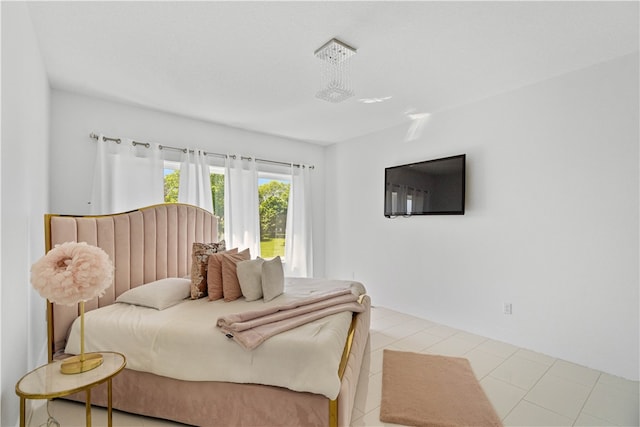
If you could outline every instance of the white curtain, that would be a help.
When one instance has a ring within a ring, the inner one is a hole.
[[[210,176],[210,170],[206,155],[204,151],[198,149],[196,150],[183,152],[181,161],[178,200],[181,203],[185,203],[198,206],[210,212],[213,212],[213,207]]]
[[[243,249],[249,248],[252,258],[260,255],[260,237],[258,191],[258,179],[255,161],[228,156],[225,162],[225,202],[224,206],[225,212],[225,229],[224,233],[227,247]]]
[[[313,271],[312,214],[310,184],[310,168],[304,164],[299,167],[291,167],[291,183],[287,215],[285,246],[285,275],[293,277],[313,277]]]
[[[90,206],[90,213],[96,215],[124,212],[145,206],[164,203],[163,172],[163,162],[160,156],[160,151],[156,144],[147,148],[143,145],[134,145],[132,140],[123,138],[120,143],[105,141],[103,135],[100,135],[97,142],[97,149]]]

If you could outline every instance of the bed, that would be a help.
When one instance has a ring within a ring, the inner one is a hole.
[[[127,368],[113,380],[113,408],[127,412],[201,426],[255,426],[260,425],[349,426],[370,323],[370,299],[361,289],[359,301],[363,308],[359,313],[348,313],[347,326],[339,348],[326,355],[327,359],[336,358],[337,382],[328,386],[330,390],[297,384],[278,384],[269,379],[249,375],[237,381],[230,377],[217,381],[205,375],[182,374],[174,370],[150,369],[141,368],[142,360],[150,360],[148,355],[137,357],[132,353]],[[218,242],[217,218],[205,210],[185,204],[162,204],[116,215],[93,216],[45,215],[46,250],[66,241],[82,241],[103,248],[115,264],[114,283],[103,296],[85,303],[87,326],[85,337],[89,346],[92,314],[112,311],[111,316],[119,319],[123,315],[118,310],[136,310],[114,301],[122,294],[141,285],[167,278],[188,278],[191,272],[191,250],[194,242]],[[78,307],[64,306],[47,302],[49,360],[67,357],[64,349],[73,344],[72,325],[79,314]],[[323,281],[316,279],[287,279],[284,297],[312,286],[321,286],[318,292],[338,286],[349,288],[358,285],[347,281]],[[161,312],[208,312],[217,304],[230,312],[234,310],[231,304],[201,299],[182,303]],[[287,346],[286,338],[292,329],[261,344],[260,351],[276,345]],[[107,390],[104,386],[92,392],[92,403],[104,407],[107,403]],[[175,360],[178,348],[160,354],[159,359]],[[304,377],[310,366],[299,366],[293,378]],[[245,349],[234,348],[236,355],[249,354]],[[85,395],[80,394],[69,397],[82,402]],[[225,340],[224,334],[218,332],[215,340]],[[261,302],[245,303],[255,309]],[[212,318],[203,320],[210,328]],[[324,344],[318,350],[327,351]],[[223,345],[238,346],[231,342]],[[304,332],[310,336],[316,332]],[[183,341],[195,341],[183,337]]]

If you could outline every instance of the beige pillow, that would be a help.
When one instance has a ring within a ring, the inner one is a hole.
[[[232,301],[242,296],[242,292],[240,286],[237,275],[237,271],[236,264],[241,261],[250,259],[250,252],[248,248],[236,254],[222,254],[222,271],[223,293],[224,301]]]
[[[208,299],[212,301],[224,298],[223,297],[222,263],[222,254],[235,254],[239,251],[236,247],[227,251],[210,255],[208,261],[207,277]]]
[[[194,242],[192,248],[191,281],[191,286],[190,293],[191,299],[196,299],[201,298],[207,295],[207,279],[208,259],[211,254],[224,251],[225,249],[225,241],[223,240],[217,243],[204,243]]]
[[[283,293],[284,289],[284,275],[282,263],[280,257],[278,256],[270,260],[265,260],[262,265],[261,277],[262,281],[262,286],[264,301],[266,302],[271,300]]]
[[[135,287],[121,294],[116,300],[116,302],[124,303],[152,308],[158,310],[162,310],[178,303],[190,297],[190,279],[186,278],[166,278]]]
[[[245,297],[246,301],[252,301],[260,299],[263,295],[262,284],[262,265],[264,260],[260,258],[253,260],[247,260],[238,262],[236,266],[237,270],[237,276],[240,286],[242,294]]]

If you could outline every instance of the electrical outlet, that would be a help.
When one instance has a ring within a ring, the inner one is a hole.
[[[512,304],[510,303],[503,303],[503,313],[506,315],[511,315],[512,313]]]

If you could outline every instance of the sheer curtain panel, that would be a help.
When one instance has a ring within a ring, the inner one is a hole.
[[[291,167],[291,184],[287,214],[285,246],[285,275],[293,277],[313,277],[313,271],[312,215],[310,185],[310,168],[304,164],[299,167]]]
[[[164,202],[163,173],[163,162],[160,156],[160,151],[157,145],[151,145],[149,149],[142,145],[134,145],[132,140],[123,138],[120,143],[106,141],[101,134],[97,142],[96,157],[90,206],[90,213],[96,215],[117,213],[124,212],[138,208]]]
[[[213,206],[211,186],[210,170],[206,154],[201,150],[194,150],[193,152],[186,150],[182,155],[182,159],[180,169],[180,174],[178,198],[178,202],[198,206],[210,212],[213,212]]]
[[[237,247],[241,249],[249,248],[252,258],[260,255],[260,236],[258,190],[258,179],[255,161],[236,157],[228,156],[225,162],[225,202],[224,206],[225,212],[225,238],[228,249]]]

